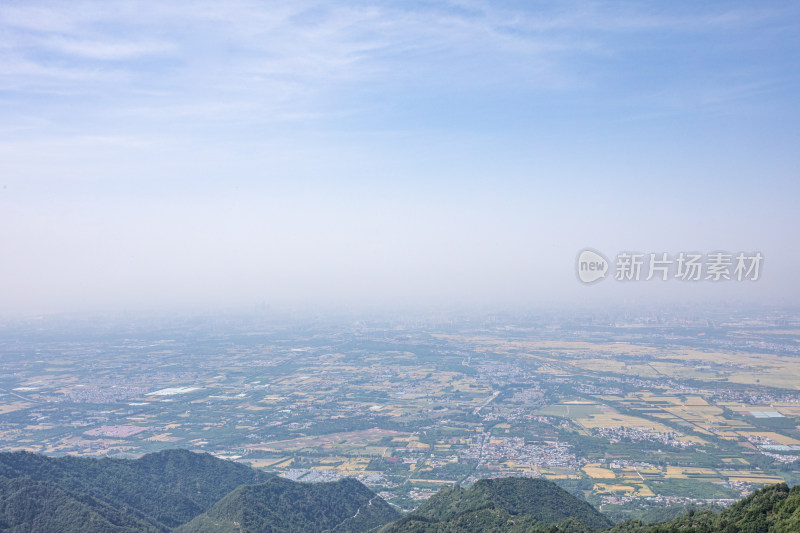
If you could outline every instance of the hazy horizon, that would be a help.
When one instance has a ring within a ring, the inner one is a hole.
[[[467,2],[404,3],[104,2],[15,2],[0,5],[0,177],[0,316],[159,309],[346,308],[502,307],[573,306],[657,302],[797,306],[800,286],[793,280],[800,257],[795,240],[800,192],[799,130],[800,7],[780,2],[706,4],[556,3],[524,7],[509,3]],[[759,281],[693,282],[603,282],[586,287],[575,278],[577,252],[589,246],[604,253],[759,252],[765,257]]]

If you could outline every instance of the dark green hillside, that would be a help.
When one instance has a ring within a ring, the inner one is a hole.
[[[529,533],[591,533],[597,531],[589,528],[576,519],[566,519],[556,524],[539,522],[528,515],[510,515],[506,510],[488,507],[479,510],[463,512],[443,521],[438,521],[416,517],[407,516],[381,530],[381,533]]]
[[[136,460],[79,458],[75,457],[52,458],[24,452],[0,454],[0,475],[9,478],[25,477],[32,480],[51,483],[71,493],[84,494],[121,510],[141,515],[142,519],[163,530],[185,523],[206,510],[235,488],[243,484],[262,482],[270,476],[243,465],[219,459],[207,454],[198,454],[183,450],[171,450],[144,456]]]
[[[672,521],[660,524],[646,525],[636,522],[629,522],[621,524],[612,529],[609,533],[714,533],[800,533],[800,486],[795,486],[790,490],[786,484],[779,484],[763,488],[735,504],[730,508],[718,514],[706,511],[702,512],[690,513]]]
[[[111,506],[86,495],[72,494],[51,483],[31,480],[26,478],[10,479],[0,478],[0,531],[7,531],[12,533],[33,532],[92,533],[154,533],[160,530],[138,517],[134,513]]]
[[[199,533],[236,532],[245,533],[268,532],[363,532],[373,530],[400,517],[399,513],[359,482],[352,479],[346,479],[333,483],[299,483],[280,478],[273,478],[262,484],[239,487],[207,511],[176,531],[182,533]]]
[[[800,487],[790,488],[784,483],[759,490],[722,512],[693,511],[668,522],[653,524],[631,521],[612,527],[608,519],[584,501],[545,480],[518,478],[480,480],[470,488],[444,488],[412,513],[402,517],[392,507],[355,479],[346,479],[333,483],[300,483],[262,473],[243,465],[219,459],[209,455],[176,450],[148,455],[136,460],[93,459],[69,457],[53,458],[27,453],[0,453],[0,530],[15,533],[165,533],[172,530],[178,533],[348,533],[381,531],[385,533],[518,533],[543,532],[584,533],[604,531],[610,533],[800,533]]]
[[[409,531],[481,531],[486,528],[498,531],[511,531],[512,526],[519,529],[524,521],[525,526],[544,528],[554,524],[566,525],[566,521],[570,522],[569,530],[603,529],[611,526],[611,522],[588,503],[570,494],[553,483],[545,480],[522,478],[504,478],[479,481],[469,489],[457,488],[442,489],[414,512],[387,530],[392,532]]]

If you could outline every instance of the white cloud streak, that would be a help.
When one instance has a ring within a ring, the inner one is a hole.
[[[202,79],[213,87],[257,87],[276,80],[307,86],[402,80],[411,83],[415,77],[457,76],[459,83],[480,82],[482,73],[494,77],[520,76],[526,65],[537,70],[536,79],[523,78],[535,86],[556,86],[572,73],[568,65],[574,54],[595,54],[614,45],[607,40],[612,32],[683,31],[712,31],[716,28],[750,24],[760,18],[752,13],[721,12],[678,17],[640,13],[633,8],[602,4],[556,4],[560,7],[538,12],[496,7],[489,3],[462,3],[455,10],[442,3],[415,12],[386,4],[365,5],[300,1],[288,3],[234,2],[47,2],[17,3],[0,6],[0,26],[5,36],[0,45],[12,59],[37,63],[48,75],[43,77],[50,88],[54,62],[95,61],[95,69],[111,68],[101,62],[118,61],[145,85],[157,84],[137,61],[164,57],[189,80]],[[64,68],[63,84],[75,86],[76,69]],[[29,89],[40,85],[36,77],[28,74],[23,80]]]

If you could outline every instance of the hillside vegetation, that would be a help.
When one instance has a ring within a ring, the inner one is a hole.
[[[71,457],[52,458],[29,453],[0,453],[0,530],[15,533],[167,533],[357,533],[364,532],[403,533],[501,533],[545,532],[586,533],[796,533],[800,532],[800,487],[789,488],[785,483],[761,489],[722,512],[691,511],[673,520],[656,524],[628,521],[614,526],[609,519],[586,502],[546,480],[524,478],[482,479],[469,488],[444,488],[410,514],[403,516],[359,481],[350,478],[331,483],[299,483],[265,473],[237,463],[182,450],[171,450],[144,456],[136,460],[75,458]]]

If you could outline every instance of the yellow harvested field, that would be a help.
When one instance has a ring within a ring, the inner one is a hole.
[[[745,459],[741,458],[723,458],[722,461],[727,464],[749,464]]]
[[[586,429],[591,429],[599,427],[619,427],[645,429],[655,433],[672,433],[674,430],[663,424],[637,417],[623,414],[613,411],[605,413],[589,415],[588,417],[574,420]]]
[[[669,432],[670,430],[662,424],[631,416],[614,412],[612,413],[605,413],[597,415],[591,415],[586,418],[581,418],[575,421],[587,429],[601,427],[620,427],[645,429],[657,432]]]
[[[709,468],[695,467],[666,466],[666,476],[664,477],[681,479],[686,478],[690,475],[696,476],[700,475],[711,476],[716,476],[717,474],[715,470]]]
[[[698,396],[688,396],[686,398],[685,405],[690,406],[707,406],[709,405],[702,397]]]
[[[366,470],[367,464],[368,466],[368,461],[364,461],[359,459],[352,459],[343,463],[337,468],[339,471],[356,472],[360,472]]]
[[[301,437],[290,439],[247,445],[246,448],[253,450],[273,451],[278,450],[295,450],[310,447],[319,447],[334,448],[342,446],[347,447],[364,446],[385,437],[396,437],[403,434],[399,432],[374,428],[376,429],[360,430],[316,436]]]
[[[5,414],[16,411],[29,408],[32,404],[20,401],[16,401],[18,402],[13,402],[8,404],[4,404],[0,405],[0,414]]]
[[[597,493],[615,493],[620,492],[628,494],[632,493],[636,490],[634,486],[630,485],[620,485],[600,483],[596,483],[594,486],[593,491]]]
[[[723,378],[730,382],[752,384],[758,379],[760,384],[783,388],[800,389],[800,380],[795,379],[800,373],[800,360],[788,356],[740,352],[733,353],[684,349],[659,350],[652,347],[623,343],[601,343],[558,341],[537,341],[533,342],[511,341],[489,338],[469,338],[471,342],[499,352],[508,352],[514,350],[549,351],[554,355],[590,356],[566,364],[588,370],[621,372],[642,377],[694,377],[714,381]],[[629,364],[622,361],[614,360],[614,356],[640,354],[651,356],[653,360],[646,363]],[[730,372],[721,377],[712,367],[721,364],[730,365]],[[657,361],[661,359],[684,360],[685,364],[677,364],[670,361]],[[544,355],[525,354],[532,358],[547,359]]]
[[[794,405],[796,406],[776,406],[775,409],[776,410],[785,416],[800,417],[800,406]]]
[[[146,439],[146,440],[150,441],[161,442],[169,442],[173,440],[170,433],[166,432],[168,433],[164,433],[157,435],[152,436]]]
[[[752,435],[771,439],[779,444],[786,445],[800,445],[800,440],[795,439],[778,433],[772,432],[742,432],[743,436]]]
[[[391,448],[378,446],[366,446],[364,449],[365,453],[370,454],[368,455],[384,456],[391,453]]]
[[[687,474],[699,474],[716,475],[716,471],[710,468],[698,467],[682,467],[683,472]]]
[[[675,479],[686,479],[687,477],[683,472],[680,467],[671,466],[667,466],[665,476],[666,478]]]
[[[719,472],[721,476],[725,477],[730,481],[739,481],[747,483],[779,483],[784,481],[783,478],[762,473],[758,471],[742,470],[720,470]]]
[[[587,464],[581,469],[592,478],[599,479],[613,479],[616,477],[614,472],[612,470],[603,467],[598,464]]]
[[[718,407],[705,405],[687,405],[664,407],[663,410],[676,416],[683,419],[698,422],[725,422],[725,419],[721,417],[722,409]]]
[[[642,474],[658,474],[662,473],[660,468],[655,466],[651,467],[644,467],[644,466],[638,468],[638,472]]]
[[[755,483],[773,484],[786,482],[783,478],[765,475],[761,476],[755,476],[733,477],[728,478],[730,482]]]
[[[505,467],[510,469],[519,471],[524,470],[534,470],[534,467],[528,464],[523,463],[519,463],[512,461],[506,461],[501,464]]]

